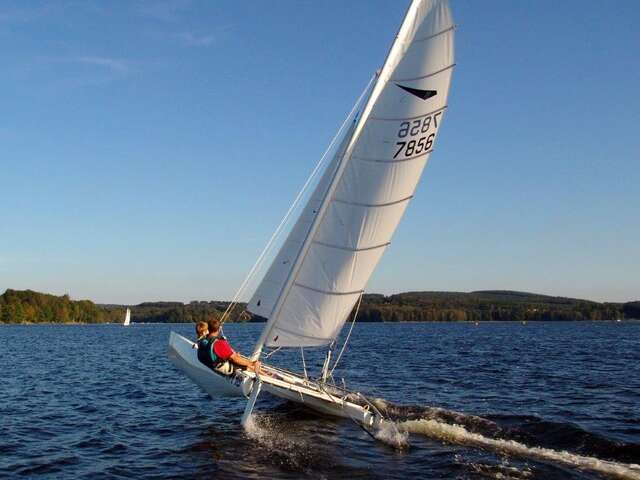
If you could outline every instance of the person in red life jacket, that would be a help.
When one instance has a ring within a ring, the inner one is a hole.
[[[231,375],[236,368],[253,370],[260,375],[260,361],[252,361],[235,352],[224,336],[220,333],[220,321],[214,318],[210,318],[207,323],[199,322],[196,325],[196,332],[198,336],[198,358],[200,362],[219,373],[226,375]]]

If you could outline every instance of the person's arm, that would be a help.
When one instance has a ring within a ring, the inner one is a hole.
[[[233,363],[237,365],[246,367],[254,371],[259,374],[260,372],[260,361],[252,361],[244,357],[236,352],[234,352],[229,358]]]
[[[229,360],[234,364],[255,371],[258,375],[260,372],[260,363],[256,361],[252,361],[234,351],[226,340],[220,340],[215,343],[215,353],[221,358]]]

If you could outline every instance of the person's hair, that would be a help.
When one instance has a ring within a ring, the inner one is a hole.
[[[220,328],[220,320],[214,317],[209,317],[207,321],[208,326],[209,330],[210,333],[217,332]]]
[[[200,321],[196,323],[195,328],[198,338],[202,337],[207,331],[208,329],[207,323],[203,322],[204,321]]]

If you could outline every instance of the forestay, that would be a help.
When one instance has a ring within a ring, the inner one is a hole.
[[[454,26],[446,0],[413,0],[359,121],[350,131],[327,168],[296,223],[247,306],[250,311],[269,319],[257,348],[261,349],[263,344],[276,347],[319,346],[331,343],[339,333],[387,246],[409,202],[432,151],[444,114],[454,62]]]

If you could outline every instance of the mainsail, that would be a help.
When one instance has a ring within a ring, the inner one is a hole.
[[[129,308],[126,309],[125,319],[123,325],[126,326],[130,325],[130,318],[131,312]]]
[[[347,134],[314,190],[296,223],[248,304],[248,311],[267,318],[268,322],[256,348],[257,354],[264,345],[275,347],[321,346],[334,342],[386,248],[413,194],[422,172],[430,156],[445,111],[454,62],[454,25],[446,0],[413,0],[360,118]]]

